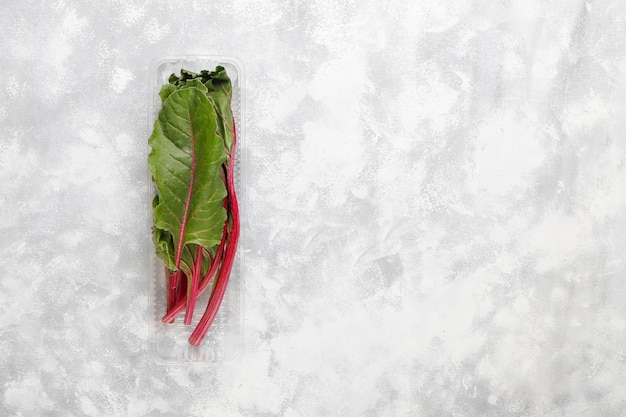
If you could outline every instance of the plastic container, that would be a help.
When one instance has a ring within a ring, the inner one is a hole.
[[[164,324],[161,320],[166,311],[165,269],[162,261],[156,256],[150,234],[152,223],[152,211],[150,203],[150,210],[148,215],[150,226],[148,230],[150,245],[151,284],[152,288],[150,301],[154,325],[152,337],[152,350],[158,362],[172,364],[189,362],[212,363],[238,359],[243,353],[243,305],[244,283],[243,250],[245,239],[245,231],[242,226],[236,257],[225,294],[217,316],[205,338],[199,346],[193,346],[188,342],[188,338],[200,319],[206,308],[210,287],[197,300],[192,324],[188,326],[183,325],[183,312],[179,315],[173,324]],[[158,94],[161,87],[172,73],[180,74],[181,68],[196,72],[203,70],[214,70],[219,64],[225,68],[232,82],[232,100],[231,105],[237,129],[237,140],[235,158],[235,183],[239,204],[241,219],[245,217],[245,202],[242,190],[245,170],[241,156],[244,145],[245,132],[243,120],[244,116],[243,83],[243,66],[237,59],[229,57],[185,55],[186,56],[169,56],[153,61],[150,70],[150,81],[151,107],[148,136],[152,133],[153,125],[161,108],[161,100]],[[148,171],[150,190],[148,197],[151,201],[156,192]]]

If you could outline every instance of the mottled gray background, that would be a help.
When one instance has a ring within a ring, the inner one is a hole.
[[[626,263],[626,7],[622,1],[271,1],[101,1],[2,1],[0,23],[0,415],[5,416],[584,416],[626,416]],[[248,187],[242,191],[246,198],[245,354],[241,360],[208,367],[158,365],[148,350],[151,324],[145,216],[146,165],[149,103],[149,63],[154,57],[184,53],[237,55],[246,65]]]

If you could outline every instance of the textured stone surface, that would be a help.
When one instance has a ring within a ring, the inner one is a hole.
[[[6,1],[0,7],[0,414],[4,416],[551,416],[621,416],[626,414],[626,279],[626,165],[626,75],[626,9],[622,1],[313,1],[157,2]],[[183,52],[238,56],[247,69],[246,157],[248,162],[246,229],[245,354],[241,360],[209,367],[158,365],[149,353],[150,323],[145,186],[149,111],[148,68],[153,57]]]

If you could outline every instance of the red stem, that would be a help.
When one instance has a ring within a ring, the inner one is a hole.
[[[187,325],[191,324],[193,313],[195,307],[195,303],[197,295],[198,283],[199,276],[201,272],[202,260],[203,257],[202,252],[202,246],[198,245],[195,262],[194,269],[192,272],[191,281],[187,293],[186,310],[184,320],[184,324]]]
[[[184,300],[187,290],[188,284],[188,279],[182,279],[186,277],[182,271],[181,270],[179,274],[178,284],[176,290],[176,303],[182,300]]]
[[[176,291],[175,286],[172,286],[172,283],[176,274],[172,274],[170,270],[165,266],[166,285],[167,291],[167,311],[170,311],[174,306],[176,299],[175,300],[176,295]],[[166,323],[170,323],[173,319],[166,321]]]
[[[178,271],[176,271],[173,275],[167,268],[166,271],[171,274],[170,287],[171,289],[175,289],[177,287],[178,281]]]

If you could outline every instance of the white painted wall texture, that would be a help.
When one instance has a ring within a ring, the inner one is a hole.
[[[0,410],[2,416],[463,416],[626,416],[626,160],[626,5],[621,1],[310,1],[160,2],[3,1],[0,10]],[[184,53],[235,55],[244,62],[247,72],[246,147],[240,152],[249,161],[246,206],[245,354],[241,360],[207,367],[159,365],[150,353],[149,246],[145,219],[150,60],[156,57]]]

